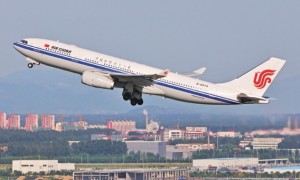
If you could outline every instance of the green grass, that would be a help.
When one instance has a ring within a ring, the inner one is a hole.
[[[12,168],[12,164],[0,164],[0,169],[7,169]]]

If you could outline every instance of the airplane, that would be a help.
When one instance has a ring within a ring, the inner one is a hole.
[[[158,95],[163,97],[185,102],[201,104],[226,105],[253,104],[265,104],[269,103],[269,98],[264,96],[264,94],[285,63],[287,61],[273,57],[239,77],[231,81],[223,83],[212,83],[201,80],[194,77],[200,75],[204,72],[206,68],[201,68],[189,74],[183,74],[171,72],[167,69],[159,69],[134,62],[103,54],[56,41],[46,39],[34,38],[27,38],[13,43],[14,48],[20,53],[25,56],[28,63],[28,67],[32,68],[33,66],[42,64],[68,71],[81,75],[81,81],[83,84],[97,88],[107,89],[122,88],[122,96],[125,101],[129,101],[132,106],[143,104],[142,94]]]

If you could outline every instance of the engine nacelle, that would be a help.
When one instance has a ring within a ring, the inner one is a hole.
[[[82,75],[81,83],[94,87],[106,89],[113,89],[114,87],[114,82],[111,78],[110,76],[106,76],[99,72],[87,71],[85,71]]]

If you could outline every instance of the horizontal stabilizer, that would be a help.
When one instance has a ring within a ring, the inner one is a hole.
[[[253,96],[249,96],[243,93],[242,93],[237,96],[239,97],[237,97],[240,102],[244,104],[267,104],[269,103],[269,99],[267,99],[263,97]]]

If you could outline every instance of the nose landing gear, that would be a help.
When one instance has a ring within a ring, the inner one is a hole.
[[[40,65],[40,63],[29,63],[27,64],[28,68],[31,68],[36,65]]]
[[[26,59],[28,62],[27,66],[29,67],[27,68],[31,68],[36,65],[40,65],[40,62],[34,60],[28,57],[26,57]]]
[[[32,68],[34,64],[32,63],[28,63],[28,66],[27,64],[28,68]]]

